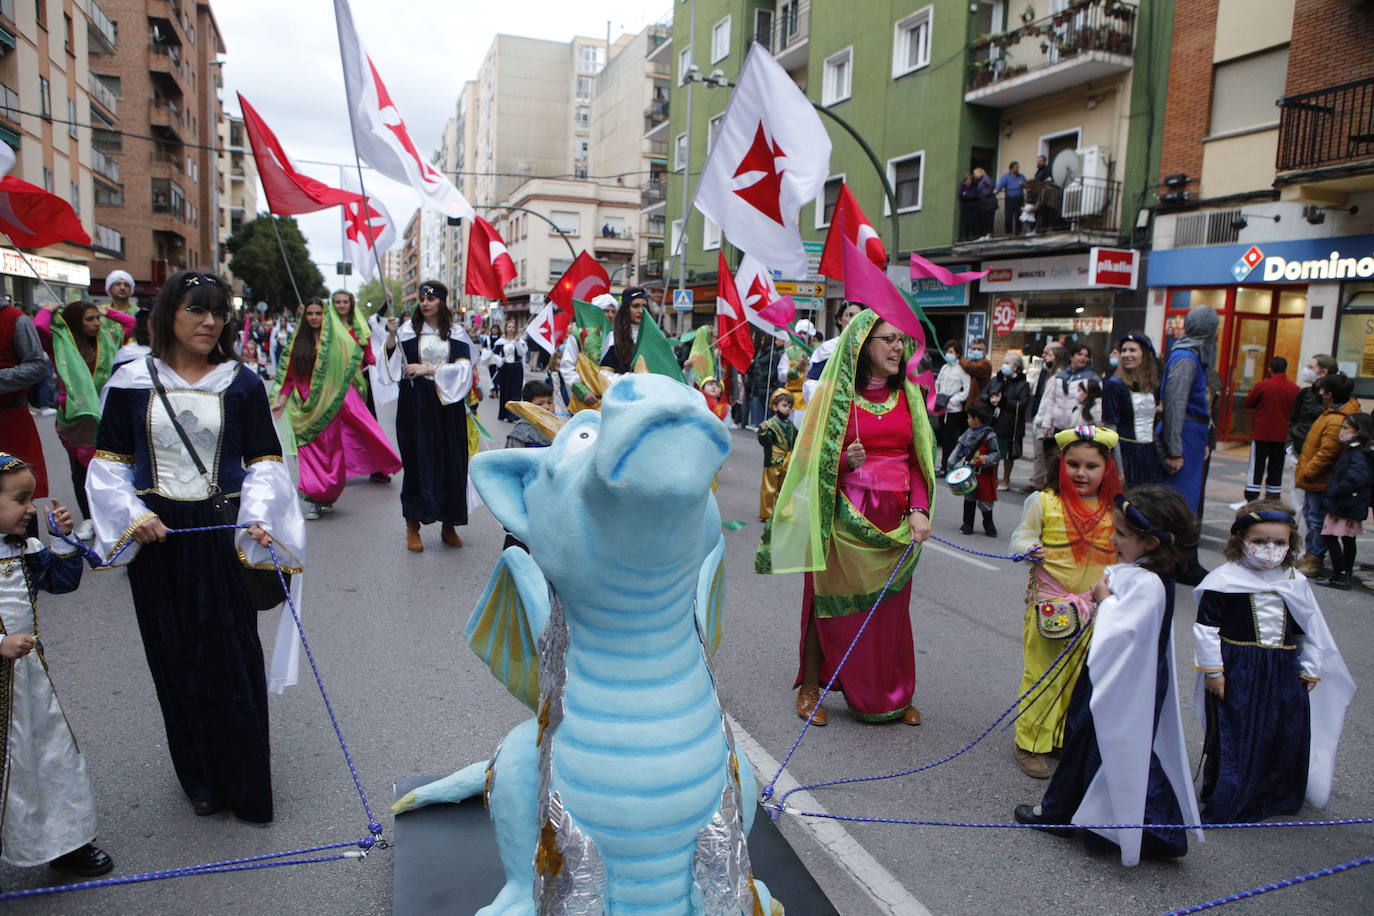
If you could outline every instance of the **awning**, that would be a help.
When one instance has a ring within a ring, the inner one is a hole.
[[[10,50],[14,50],[16,46],[16,39],[13,33],[4,27],[0,27],[0,44],[7,46]]]

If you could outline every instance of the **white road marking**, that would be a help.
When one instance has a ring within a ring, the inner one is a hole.
[[[906,916],[930,916],[930,912],[837,821],[798,817],[789,821],[810,836],[870,898],[884,912]],[[780,765],[742,726],[735,718],[727,713],[726,717],[738,748],[744,751],[755,771],[760,787],[765,786]],[[808,792],[798,792],[789,799],[789,806],[817,813],[826,813],[826,809]],[[774,797],[779,798],[800,784],[785,771],[776,784]],[[786,903],[784,891],[782,901]]]
[[[998,567],[967,554],[953,549],[932,541],[926,541],[923,550],[933,550],[959,559],[986,570],[996,570]]]

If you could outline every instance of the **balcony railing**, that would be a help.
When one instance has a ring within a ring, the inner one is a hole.
[[[117,31],[114,24],[95,0],[86,0],[85,5],[88,22],[88,33],[105,53],[114,53],[117,46]]]
[[[154,125],[184,127],[184,115],[176,104],[164,99],[155,98],[149,101],[150,120]]]
[[[662,280],[664,273],[664,268],[661,260],[651,260],[641,262],[640,269],[640,275],[643,280]]]
[[[653,157],[666,158],[668,150],[668,142],[665,140],[651,140],[649,143],[649,155]]]
[[[1341,165],[1374,158],[1374,77],[1279,99],[1280,121],[1276,167],[1280,172]]]
[[[118,162],[110,158],[98,149],[92,146],[91,155],[92,167],[94,171],[111,181],[116,183],[120,182]]]
[[[185,65],[181,58],[179,46],[153,42],[149,42],[150,67],[161,67],[161,58],[166,58],[168,68],[180,76],[185,77]]]
[[[981,38],[973,44],[967,91],[971,92],[1050,67],[1092,52],[1105,52],[1128,58],[1133,54],[1136,7],[1121,0],[1078,0],[1061,11],[1005,33]]]
[[[89,74],[88,87],[91,96],[108,111],[113,115],[117,115],[117,109],[118,99],[110,89],[94,74]]]
[[[777,3],[771,39],[770,49],[775,57],[784,58],[807,41],[809,37],[810,0],[788,0]]]
[[[1011,219],[1008,227],[1006,198],[998,198],[996,209],[989,211],[982,208],[978,202],[962,202],[960,241],[1004,241],[1068,232],[1115,234],[1119,231],[1121,182],[1107,179],[1074,177],[1063,187],[1047,182],[1029,182],[1022,198],[1012,198]]]
[[[666,197],[666,183],[659,181],[651,181],[643,187],[641,195],[641,201],[643,206],[650,206],[665,201]]]
[[[18,122],[21,109],[18,93],[7,85],[0,84],[0,117],[13,122]]]
[[[667,119],[669,115],[669,103],[668,99],[654,99],[645,110],[645,119],[655,125],[656,125]]]
[[[94,232],[92,236],[92,247],[96,248],[108,253],[114,254],[122,258],[125,253],[125,241],[123,235],[116,229],[96,223]]]

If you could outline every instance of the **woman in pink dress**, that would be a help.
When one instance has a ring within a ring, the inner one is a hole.
[[[349,476],[368,476],[376,473],[393,474],[401,469],[400,459],[352,383],[363,360],[363,351],[334,311],[326,312],[319,299],[311,299],[305,306],[304,313],[277,373],[278,390],[272,410],[276,417],[288,410],[298,452],[299,474],[298,489],[305,502],[305,518],[314,520],[322,512],[331,512]]]
[[[915,681],[914,645],[909,610],[912,576],[920,550],[907,547],[924,542],[930,535],[929,511],[933,489],[933,439],[920,389],[906,378],[904,368],[912,353],[910,341],[896,328],[866,309],[849,322],[811,398],[791,466],[759,548],[755,569],[762,573],[804,572],[797,715],[824,726],[825,710],[819,707],[819,685],[828,683],[876,603],[876,610],[835,683],[859,721],[920,723],[920,713],[912,703]],[[891,575],[891,584],[881,601],[877,600]]]

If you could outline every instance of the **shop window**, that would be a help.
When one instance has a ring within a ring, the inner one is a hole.
[[[1344,284],[1342,296],[1344,300],[1338,320],[1333,354],[1337,361],[1340,371],[1355,380],[1355,395],[1365,399],[1374,398],[1374,283]]]

